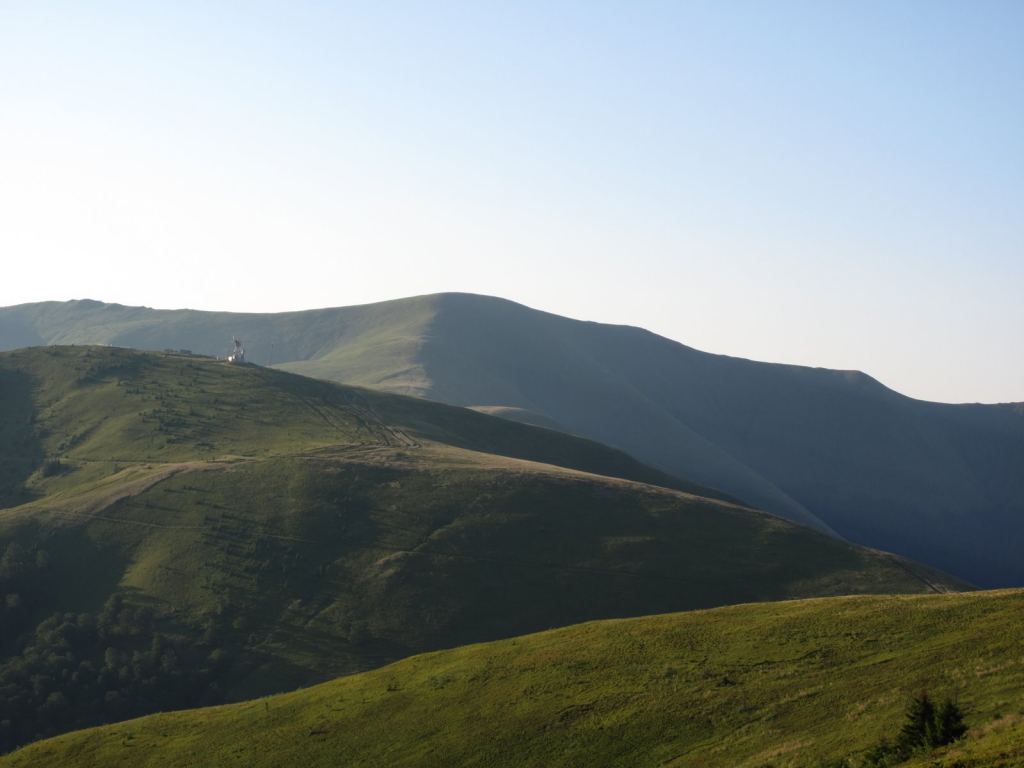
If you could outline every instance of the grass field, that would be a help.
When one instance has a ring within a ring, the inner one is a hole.
[[[5,409],[1,423],[9,437],[5,457],[22,462],[20,487],[6,490],[24,502],[0,512],[0,540],[63,541],[120,564],[120,578],[85,561],[57,563],[77,589],[56,593],[46,610],[88,610],[114,590],[173,609],[180,620],[236,626],[264,656],[258,677],[297,683],[360,669],[421,650],[517,634],[599,617],[634,615],[765,599],[857,592],[929,591],[958,583],[914,564],[850,545],[733,504],[676,490],[699,490],[596,443],[429,402],[349,388],[256,367],[233,367],[204,359],[95,348],[44,348],[0,355],[0,371],[27,382],[16,392],[32,409]],[[48,474],[42,467],[56,459],[61,469]]]
[[[111,766],[694,766],[744,768],[825,765],[847,757],[856,766],[867,749],[898,730],[906,700],[920,690],[959,698],[971,729],[964,741],[907,763],[915,766],[1014,767],[1024,763],[1024,592],[1006,591],[962,595],[829,598],[735,607],[634,619],[595,622],[523,637],[422,655],[298,692],[228,706],[159,715],[59,737],[0,759],[4,768]]]
[[[955,579],[889,555],[858,547],[715,496],[594,442],[453,407],[327,383],[253,366],[233,367],[207,358],[64,346],[0,354],[0,448],[6,506],[0,513],[0,629],[0,691],[13,711],[0,719],[0,736],[9,746],[81,725],[159,709],[166,680],[180,684],[173,706],[199,704],[211,680],[221,700],[238,700],[376,667],[414,653],[521,634],[599,618],[634,616],[752,601],[858,593],[934,592],[962,587]],[[111,686],[134,703],[103,701]],[[24,712],[35,713],[46,727],[25,722]]]

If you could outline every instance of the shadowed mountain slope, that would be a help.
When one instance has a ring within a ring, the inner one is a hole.
[[[1016,591],[949,596],[835,598],[731,607],[680,614],[591,623],[518,638],[413,657],[387,667],[285,695],[223,707],[165,714],[72,734],[37,744],[0,760],[4,768],[225,765],[268,766],[595,766],[728,768],[862,766],[870,748],[898,733],[908,699],[924,690],[937,699],[955,696],[966,713],[967,737],[951,746],[926,750],[898,764],[907,768],[1007,768],[1024,764],[1024,660],[1019,651],[1024,639],[1024,593]]]
[[[0,354],[0,459],[5,507],[0,513],[0,749],[76,726],[153,711],[284,690],[425,651],[594,619],[800,596],[954,590],[959,582],[927,568],[846,542],[724,500],[589,440],[424,400],[345,386],[254,366],[237,366],[198,357],[92,347],[38,347]]]
[[[620,448],[669,473],[720,489],[755,506],[861,543],[905,554],[986,585],[1024,584],[1024,563],[1018,548],[1024,537],[1024,405],[946,405],[913,400],[888,389],[862,373],[762,363],[701,352],[636,328],[574,321],[499,299],[463,294],[440,294],[365,306],[268,315],[149,310],[86,301],[29,305],[0,309],[0,347],[34,343],[105,343],[148,348],[185,347],[211,354],[222,352],[233,333],[246,339],[252,359],[309,375],[405,393],[546,424]]]

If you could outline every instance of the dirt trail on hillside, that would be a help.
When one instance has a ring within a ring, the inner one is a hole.
[[[65,517],[87,518],[96,516],[121,500],[142,494],[162,482],[182,472],[191,471],[206,471],[224,468],[240,462],[202,461],[190,461],[177,463],[134,465],[98,481],[84,490],[75,489],[65,492],[59,492],[33,502],[5,510],[12,518],[20,513],[53,513]]]

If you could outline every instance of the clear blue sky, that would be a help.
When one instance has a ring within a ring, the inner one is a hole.
[[[760,359],[864,370],[909,395],[947,401],[1024,400],[1024,2],[574,2],[512,3],[0,2],[0,304],[81,297],[155,306],[267,311],[351,304],[450,289],[495,294],[568,316],[640,325],[699,348]]]

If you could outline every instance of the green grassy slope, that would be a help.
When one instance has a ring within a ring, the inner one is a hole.
[[[950,596],[836,598],[729,607],[708,611],[591,623],[518,638],[413,657],[386,667],[293,693],[230,706],[166,714],[72,734],[38,744],[0,760],[1,766],[339,766],[688,766],[740,768],[816,766],[846,757],[857,766],[870,746],[898,731],[907,699],[922,690],[958,698],[972,727],[964,742],[914,759],[909,765],[944,767],[1016,766],[1024,763],[1024,627],[1024,592],[1014,591]]]
[[[49,344],[64,345],[104,344],[154,350],[186,348],[200,354],[223,357],[231,347],[232,335],[242,336],[250,359],[262,365],[295,361],[324,361],[322,368],[312,367],[307,373],[328,379],[340,367],[346,369],[346,383],[372,386],[386,380],[391,390],[419,394],[428,383],[415,358],[422,341],[422,331],[434,315],[435,302],[432,296],[373,305],[272,314],[246,314],[184,310],[156,310],[91,301],[51,302],[0,308],[0,350]]]
[[[206,359],[105,348],[45,347],[0,354],[0,437],[8,505],[0,515],[0,650],[0,696],[18,700],[18,711],[53,711],[45,729],[22,723],[7,729],[14,743],[78,723],[83,710],[99,720],[124,714],[123,700],[103,701],[103,685],[122,686],[138,711],[163,707],[161,674],[181,683],[176,707],[213,679],[220,696],[232,699],[280,690],[371,667],[420,651],[503,637],[591,619],[812,595],[929,591],[958,587],[956,580],[892,556],[861,548],[730,502],[691,493],[695,488],[593,442],[419,399],[357,389],[252,366],[236,367]],[[162,632],[177,649],[169,656],[149,640]],[[182,667],[203,673],[186,684],[175,675]]]
[[[713,491],[651,469],[623,453],[588,440],[487,417],[465,409],[328,383],[256,366],[232,366],[196,356],[138,353],[125,348],[30,348],[0,355],[0,393],[8,404],[0,414],[1,457],[10,463],[4,493],[15,494],[14,465],[22,467],[23,482],[44,456],[60,457],[74,464],[106,464],[149,461],[168,462],[245,456],[251,458],[308,452],[327,445],[416,447],[423,440],[717,496]],[[52,480],[34,475],[35,492],[43,493],[81,482],[82,472]]]
[[[446,402],[516,406],[553,417],[568,430],[620,447],[669,471],[686,465],[690,479],[724,489],[757,505],[795,519],[789,499],[850,539],[906,554],[986,584],[1024,585],[1024,564],[1014,543],[1024,537],[1024,406],[952,406],[916,401],[891,391],[864,374],[760,363],[699,352],[639,329],[578,322],[483,297],[453,295],[441,297],[417,358],[431,382],[425,396]],[[786,499],[768,494],[766,482]]]
[[[901,553],[990,586],[1024,584],[1024,564],[1015,545],[1024,535],[1024,405],[943,405],[907,399],[861,373],[767,364],[703,353],[639,329],[572,321],[499,299],[461,294],[442,294],[365,306],[271,315],[159,311],[88,302],[50,303],[0,309],[0,348],[29,343],[102,342],[151,348],[180,347],[222,354],[233,333],[243,337],[254,360],[313,376],[402,392],[546,424],[622,448],[650,465],[726,492],[753,505],[824,530],[834,530],[854,541]]]

